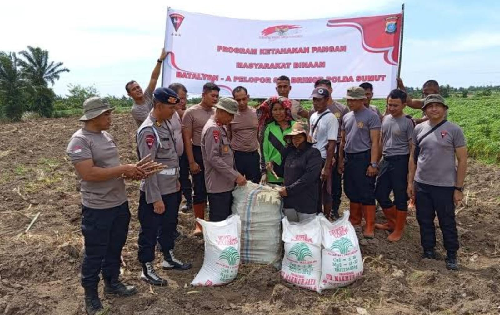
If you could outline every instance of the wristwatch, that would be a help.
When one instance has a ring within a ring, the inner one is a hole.
[[[463,192],[464,188],[463,187],[459,187],[455,186],[454,189],[459,191],[462,192]]]
[[[161,59],[157,59],[157,63],[162,63],[163,61]]]
[[[376,162],[371,162],[370,165],[371,166],[375,168],[378,168],[378,163]]]

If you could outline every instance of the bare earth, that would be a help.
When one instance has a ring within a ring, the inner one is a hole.
[[[125,261],[122,279],[138,287],[140,293],[130,298],[103,299],[115,314],[385,314],[500,314],[500,193],[500,169],[470,161],[465,195],[467,206],[456,210],[461,248],[459,252],[460,272],[446,271],[440,229],[437,230],[440,260],[434,261],[420,259],[419,230],[414,214],[410,214],[404,238],[399,243],[391,244],[387,241],[385,232],[377,231],[375,239],[366,241],[359,235],[364,261],[365,272],[361,280],[346,288],[326,291],[321,295],[283,283],[278,272],[271,266],[249,265],[242,266],[236,280],[227,286],[212,288],[194,288],[189,285],[202,265],[204,248],[202,240],[188,236],[179,238],[176,247],[176,255],[183,260],[193,262],[193,269],[186,272],[172,271],[158,272],[169,280],[169,286],[164,288],[152,287],[139,280],[140,268],[137,258],[138,221],[136,216],[138,199],[138,182],[128,182],[129,201],[132,215],[128,239],[123,254]],[[0,125],[0,314],[83,314],[83,290],[80,285],[79,273],[82,255],[82,239],[80,229],[80,199],[73,170],[65,155],[65,149],[70,135],[80,127],[76,117]],[[116,139],[123,162],[136,161],[134,143],[135,125],[129,115],[117,114],[110,132]],[[180,215],[180,231],[186,236],[192,228],[193,219],[190,215]],[[41,213],[28,232],[23,233],[37,213]]]

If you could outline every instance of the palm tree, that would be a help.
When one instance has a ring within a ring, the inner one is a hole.
[[[47,50],[43,50],[39,47],[28,46],[26,51],[25,49],[19,53],[26,60],[19,60],[19,64],[23,72],[26,79],[30,81],[33,86],[48,86],[48,81],[54,86],[55,81],[59,79],[62,72],[69,72],[69,69],[63,67],[63,62],[57,62],[49,61],[49,54]]]
[[[55,81],[59,79],[61,73],[70,71],[66,68],[64,68],[62,62],[57,62],[49,61],[49,52],[38,47],[27,46],[27,50],[24,50],[19,53],[24,59],[19,59],[19,65],[22,71],[24,77],[30,84],[28,91],[30,98],[28,109],[36,112],[45,117],[52,117],[53,103],[55,96],[53,91],[48,85],[49,81],[54,86]]]
[[[1,111],[0,116],[4,116],[12,120],[16,121],[21,119],[24,108],[24,97],[23,93],[25,90],[26,84],[22,78],[22,74],[19,68],[19,60],[14,52],[9,54],[0,51],[0,107]]]

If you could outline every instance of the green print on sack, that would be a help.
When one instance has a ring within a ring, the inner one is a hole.
[[[347,254],[354,246],[351,241],[347,238],[346,237],[342,237],[342,238],[332,243],[332,245],[330,248],[330,250],[335,251],[335,250],[340,252],[340,254]]]
[[[312,257],[312,253],[309,248],[306,244],[301,242],[302,243],[298,243],[292,247],[289,253],[290,255],[294,255],[296,256],[298,261],[304,261],[306,257]]]
[[[222,252],[219,257],[219,259],[223,260],[227,260],[227,261],[230,266],[234,266],[239,261],[240,257],[240,256],[238,252],[234,247],[231,246],[222,251]]]

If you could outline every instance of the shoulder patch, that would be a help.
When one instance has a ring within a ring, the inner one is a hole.
[[[220,131],[215,129],[213,131],[213,137],[215,142],[218,143],[218,142],[220,138]]]
[[[149,149],[151,149],[154,144],[155,140],[155,139],[154,135],[148,134],[150,135],[146,135],[145,140],[146,143]]]

